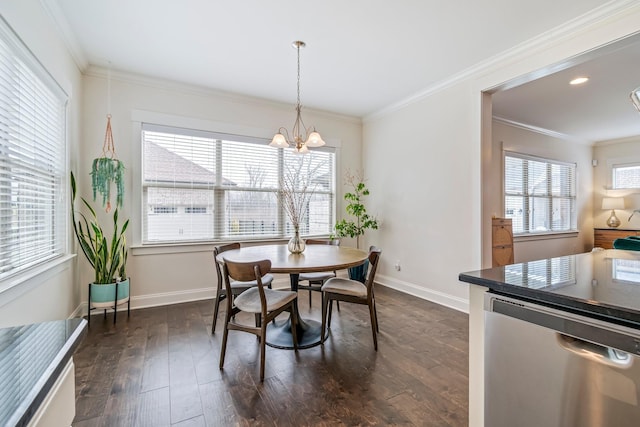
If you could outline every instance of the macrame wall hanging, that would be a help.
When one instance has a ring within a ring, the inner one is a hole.
[[[116,187],[117,192],[116,199],[116,206],[121,207],[123,202],[124,194],[124,164],[117,158],[112,131],[111,122],[111,114],[107,114],[107,123],[104,142],[101,156],[93,160],[91,176],[92,176],[93,199],[96,200],[98,193],[101,195],[103,208],[104,206],[108,213],[111,209],[111,188],[113,183]],[[108,111],[110,111],[110,92],[111,80],[109,69],[107,82],[108,84],[107,94],[108,102]]]

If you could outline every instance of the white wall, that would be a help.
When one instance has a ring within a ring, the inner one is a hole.
[[[515,262],[522,262],[589,251],[593,248],[592,205],[592,186],[593,182],[592,149],[590,145],[566,140],[494,120],[492,124],[492,147],[490,151],[490,162],[483,164],[483,186],[486,191],[483,192],[483,227],[490,223],[491,215],[502,216],[504,211],[503,182],[503,151],[509,151],[576,164],[576,185],[577,189],[576,202],[578,234],[562,235],[547,237],[542,236],[515,238],[514,247]],[[490,237],[483,241],[484,259],[491,259]]]
[[[380,229],[367,234],[365,245],[375,244],[383,250],[376,278],[383,284],[462,310],[466,309],[467,289],[457,283],[457,275],[478,263],[480,240],[474,223],[479,222],[479,163],[475,162],[479,155],[479,147],[472,144],[474,131],[471,104],[460,101],[471,99],[472,87],[467,81],[381,117],[367,121],[364,127],[364,161],[371,192],[368,207],[383,220]],[[400,272],[393,268],[397,260],[401,266]]]
[[[605,141],[597,143],[594,147],[593,152],[594,159],[597,160],[597,165],[594,169],[594,189],[593,208],[594,226],[600,228],[607,228],[606,221],[610,215],[610,211],[601,209],[603,197],[623,197],[625,201],[625,210],[616,210],[616,215],[621,221],[620,229],[640,229],[640,213],[635,213],[630,222],[628,218],[635,209],[640,209],[640,193],[636,190],[610,190],[611,184],[611,165],[627,162],[635,162],[640,163],[640,136],[629,138],[623,140]]]
[[[460,272],[482,268],[482,188],[481,183],[482,135],[490,137],[490,132],[483,132],[482,124],[491,113],[484,103],[482,93],[510,80],[545,68],[579,54],[640,31],[640,4],[629,4],[628,9],[579,19],[514,49],[474,70],[468,70],[424,93],[419,102],[400,104],[386,112],[367,118],[364,123],[364,166],[369,176],[377,176],[370,184],[372,201],[384,221],[383,227],[376,235],[376,244],[383,249],[380,281],[399,288],[409,288],[420,294],[453,303],[462,297],[467,302],[468,286],[456,280]],[[474,293],[470,316],[469,426],[483,426],[483,368],[484,352],[481,321],[482,303],[481,293]],[[392,262],[397,258],[403,260],[403,270],[395,272]],[[392,201],[403,201],[403,206],[395,206]]]
[[[72,165],[77,163],[78,156],[81,115],[82,81],[79,70],[53,25],[51,20],[42,8],[40,0],[0,1],[0,13],[9,24],[69,96],[68,123],[67,133],[70,161]],[[32,323],[41,321],[68,318],[80,306],[80,284],[74,279],[76,266],[76,261],[68,261],[23,282],[9,291],[0,294],[0,327]]]
[[[131,219],[128,241],[132,247],[127,266],[127,273],[132,279],[132,307],[139,307],[213,297],[216,280],[212,257],[213,245],[197,245],[186,247],[141,248],[140,157],[139,123],[150,119],[160,124],[175,125],[222,132],[269,138],[282,126],[290,126],[295,118],[294,104],[278,104],[257,99],[240,97],[190,86],[112,71],[111,88],[111,113],[116,152],[127,168],[125,197],[122,215]],[[338,215],[344,211],[342,196],[347,189],[342,182],[343,171],[361,169],[362,127],[360,119],[319,112],[305,109],[302,113],[306,124],[315,126],[329,145],[338,145]],[[107,95],[106,70],[92,68],[86,74],[84,80],[84,154],[75,175],[85,177],[81,191],[87,199],[91,196],[88,176],[92,159],[101,153],[106,123]],[[83,258],[82,284],[91,280],[91,269]],[[82,298],[86,300],[86,290],[82,288]]]

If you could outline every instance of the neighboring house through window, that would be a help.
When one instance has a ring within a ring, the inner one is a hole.
[[[290,150],[275,149],[267,145],[268,141],[256,138],[155,125],[142,123],[142,146],[143,168],[142,178],[143,218],[143,243],[161,243],[289,237],[293,232],[285,213],[278,201],[277,192],[283,172],[288,167],[294,166],[312,182],[313,190],[305,221],[301,226],[301,233],[308,235],[329,234],[333,228],[335,204],[335,154],[332,149],[315,149],[306,155],[299,155]]]
[[[67,211],[65,202],[66,150],[66,110],[67,96],[48,73],[0,17],[0,259],[0,280],[45,264],[65,254],[68,235],[66,228]],[[4,288],[0,282],[0,290]]]
[[[618,164],[612,165],[612,189],[636,189],[640,188],[640,162],[636,163]]]
[[[576,164],[546,159],[510,152],[505,152],[504,159],[504,191],[505,217],[512,219],[513,229],[514,234],[527,234],[575,231],[577,227],[576,208]]]

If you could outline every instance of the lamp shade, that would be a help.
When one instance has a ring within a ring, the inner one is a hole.
[[[325,141],[321,138],[320,134],[314,130],[309,136],[305,144],[308,147],[312,147],[312,148],[324,146],[325,145]]]
[[[269,145],[274,147],[281,148],[285,148],[289,146],[289,145],[285,137],[281,133],[277,133],[273,138],[270,144]]]
[[[624,198],[620,197],[612,197],[610,198],[606,197],[602,199],[602,209],[607,210],[620,209],[624,209]]]

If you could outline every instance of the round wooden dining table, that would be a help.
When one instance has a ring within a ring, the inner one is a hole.
[[[300,254],[293,254],[288,251],[287,244],[282,245],[270,245],[246,246],[236,250],[226,251],[218,256],[218,261],[222,262],[226,259],[238,262],[248,262],[266,259],[271,261],[271,272],[289,274],[291,290],[297,292],[299,273],[316,272],[324,272],[345,269],[362,264],[368,258],[368,252],[350,247],[327,245],[307,245],[305,251]],[[272,347],[286,349],[293,349],[293,340],[291,330],[291,319],[279,320],[267,326],[267,335],[266,344]],[[300,317],[299,310],[295,309],[298,314],[296,330],[299,348],[308,348],[320,344],[321,328],[321,322],[311,319],[304,319]]]

